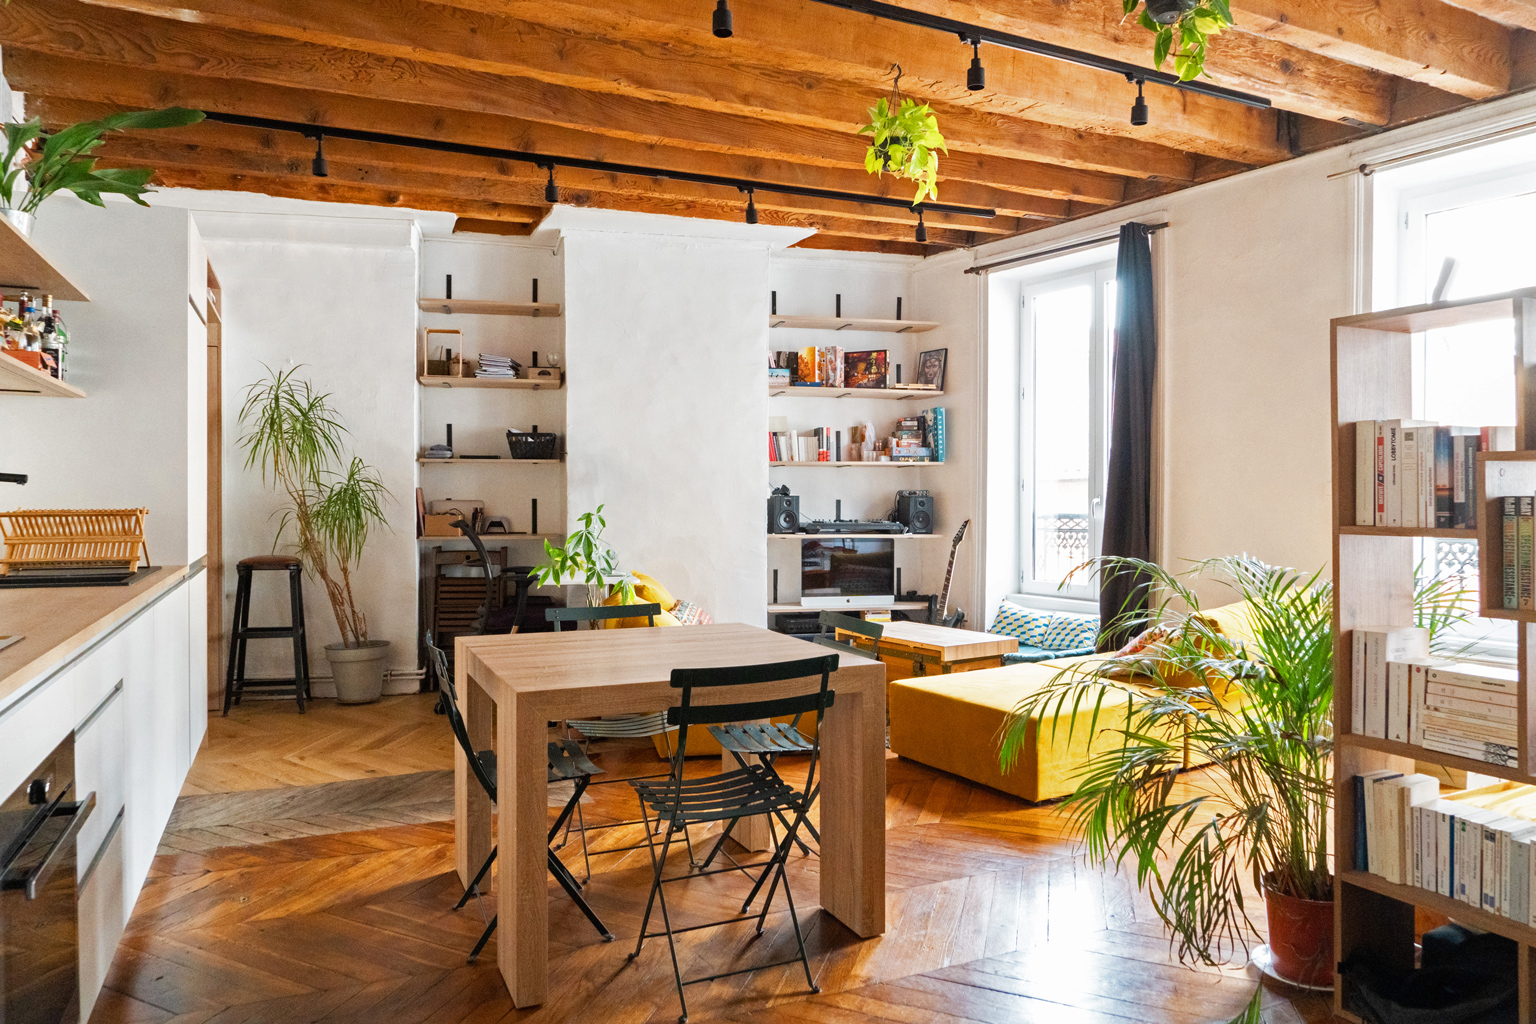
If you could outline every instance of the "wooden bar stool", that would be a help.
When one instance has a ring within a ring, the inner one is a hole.
[[[237,563],[237,586],[231,644],[222,714],[228,716],[232,704],[238,703],[245,689],[279,689],[295,695],[300,714],[305,712],[305,700],[309,695],[309,672],[303,606],[301,560],[293,556],[271,555],[246,558]],[[250,627],[249,622],[252,582],[252,574],[257,571],[284,571],[288,572],[291,615],[290,626],[268,627]],[[289,639],[293,645],[294,674],[291,679],[247,679],[245,675],[247,644],[249,639]]]

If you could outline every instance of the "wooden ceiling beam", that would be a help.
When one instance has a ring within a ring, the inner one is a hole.
[[[113,9],[479,72],[526,77],[557,85],[840,131],[854,131],[866,108],[889,90],[891,53],[902,60],[904,92],[934,103],[951,148],[988,153],[1009,145],[1010,121],[1021,120],[1146,141],[1247,163],[1269,163],[1291,157],[1276,128],[1276,114],[1203,96],[1153,89],[1151,125],[1135,130],[1127,118],[1135,88],[1119,77],[1016,51],[989,47],[986,58],[990,89],[967,91],[962,74],[970,51],[957,40],[937,46],[935,33],[799,0],[776,0],[753,7],[753,18],[772,19],[772,43],[757,36],[717,40],[698,19],[683,20],[675,2],[635,0],[621,19],[583,4],[519,3],[514,17],[413,0],[364,7],[342,0],[315,0],[298,6],[286,0],[83,0]],[[865,43],[876,32],[882,42],[878,50]]]
[[[1516,27],[1536,32],[1536,0],[1455,0],[1455,5],[1510,27]]]
[[[161,20],[59,0],[15,0],[0,9],[0,42],[7,50],[24,49],[127,66],[227,80],[248,80],[346,95],[519,117],[646,143],[716,149],[771,159],[812,150],[839,156],[842,161],[861,160],[865,142],[856,135],[621,96],[592,93],[528,79],[444,68],[420,62],[198,25]],[[1015,121],[1000,127],[994,148],[980,149],[982,155],[1021,157],[1091,170],[1190,180],[1192,156],[1170,148],[1128,139],[1092,135],[1043,124]]]
[[[945,250],[941,248],[914,242],[881,241],[817,233],[795,244],[789,248],[868,252],[915,256],[927,256]]]
[[[55,57],[22,49],[7,49],[5,71],[11,85],[44,104],[77,100],[103,103],[121,109],[182,105],[216,111],[433,138],[448,138],[471,144],[520,148],[539,153],[717,175],[902,198],[912,194],[910,182],[865,174],[861,161],[847,167],[806,157],[794,162],[650,145],[500,116],[440,110],[418,105],[315,93],[269,85],[182,76]],[[1108,206],[1123,201],[1126,179],[1040,164],[961,156],[944,160],[946,173],[964,164],[981,177],[999,177],[998,167],[1027,176],[1028,187],[1007,187],[945,177],[940,186],[946,202],[996,209],[1005,216],[1030,216],[1037,207],[1023,195]]]

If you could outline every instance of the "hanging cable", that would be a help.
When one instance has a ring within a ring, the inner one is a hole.
[[[317,133],[315,137],[317,144],[316,152],[312,162],[312,175],[316,177],[328,177],[328,165],[323,152],[323,134]]]
[[[980,36],[972,36],[968,38],[961,36],[962,40],[971,44],[973,48],[973,54],[967,74],[967,88],[971,91],[979,91],[985,88],[985,70],[979,57]]]
[[[559,201],[559,193],[554,178],[554,166],[552,163],[547,165],[548,175],[548,179],[545,186],[544,195],[545,202],[556,205]]]
[[[928,240],[927,230],[924,222],[924,211],[920,207],[918,210],[918,222],[915,232],[915,238],[918,243],[926,243]]]
[[[1133,126],[1146,126],[1149,122],[1149,111],[1143,94],[1144,78],[1127,75],[1127,79],[1134,82],[1137,86],[1138,92],[1137,97],[1133,104],[1130,121]]]
[[[713,35],[718,38],[730,38],[733,34],[732,13],[729,8],[727,0],[718,0],[717,6],[713,14]]]

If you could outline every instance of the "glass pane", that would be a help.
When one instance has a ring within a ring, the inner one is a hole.
[[[1446,298],[1461,299],[1536,286],[1536,250],[1528,243],[1536,226],[1536,193],[1472,204],[1429,214],[1425,221],[1425,295],[1432,294],[1446,256],[1457,259],[1456,274]]]
[[[1030,309],[1034,338],[1033,509],[1033,577],[1036,582],[1055,586],[1075,567],[1090,557],[1090,483],[1092,430],[1092,340],[1094,287],[1087,283],[1033,296]]]

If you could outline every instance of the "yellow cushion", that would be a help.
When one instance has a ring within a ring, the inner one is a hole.
[[[632,585],[639,603],[658,603],[664,611],[670,611],[677,605],[677,599],[661,584],[653,578],[643,573],[635,572],[632,576]]]
[[[655,626],[679,626],[683,624],[669,611],[677,605],[677,600],[658,582],[644,573],[632,573],[633,601],[625,602],[621,592],[615,592],[604,601],[604,606],[610,607],[628,604],[658,604],[663,612],[655,617]],[[651,623],[644,616],[630,619],[606,620],[601,623],[602,628],[645,628]]]

